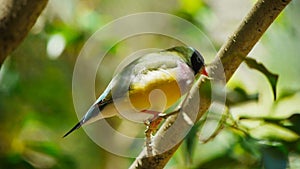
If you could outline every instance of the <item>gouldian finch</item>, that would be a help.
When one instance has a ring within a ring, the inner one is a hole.
[[[69,135],[70,133],[84,125],[91,123],[104,118],[107,118],[119,115],[119,116],[138,121],[144,121],[153,119],[158,114],[154,112],[162,112],[171,106],[184,94],[188,92],[191,87],[196,74],[203,74],[207,76],[207,73],[205,69],[204,59],[198,51],[190,47],[177,46],[160,51],[147,54],[133,61],[123,68],[119,73],[114,76],[108,86],[95,102],[88,110],[81,120],[68,132],[63,137]],[[165,100],[159,100],[163,97],[160,96],[149,99],[149,94],[156,89],[163,92]],[[162,103],[164,105],[153,105]]]

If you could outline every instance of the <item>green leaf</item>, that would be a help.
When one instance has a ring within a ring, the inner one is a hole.
[[[257,70],[262,73],[267,77],[269,82],[271,85],[274,97],[274,100],[276,100],[276,89],[278,78],[278,74],[275,74],[271,72],[262,64],[257,62],[255,59],[247,57],[245,60],[245,62],[248,66],[249,67],[253,69]]]
[[[246,119],[251,120],[260,120],[265,122],[268,123],[275,125],[282,128],[288,129],[294,132],[298,135],[300,136],[300,113],[295,113],[290,116],[286,118],[262,117],[240,117],[240,120]]]
[[[294,96],[300,92],[300,89],[293,89],[289,88],[287,89],[283,89],[281,90],[279,95],[277,99],[277,102],[281,100],[289,98]]]
[[[183,151],[185,159],[185,161],[187,165],[191,165],[193,161],[192,161],[195,148],[196,144],[198,144],[198,140],[196,136],[201,123],[196,123],[191,129],[186,137],[184,141]]]
[[[252,94],[248,94],[243,88],[239,87],[235,87],[234,89],[227,92],[226,97],[226,104],[230,106],[243,103],[250,101],[257,101],[259,96],[258,93]]]
[[[282,126],[287,128],[293,131],[299,135],[300,135],[300,114],[298,113],[294,113],[296,114],[291,115],[288,119],[283,121],[282,124]]]

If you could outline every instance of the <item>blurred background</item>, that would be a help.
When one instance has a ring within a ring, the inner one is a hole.
[[[72,168],[76,169],[128,168],[134,159],[117,156],[104,150],[96,144],[80,129],[62,140],[62,136],[78,121],[74,108],[72,97],[72,74],[75,63],[81,49],[89,37],[102,26],[120,17],[139,12],[160,12],[172,14],[183,18],[194,24],[208,36],[217,51],[228,37],[234,31],[256,1],[249,0],[206,1],[190,0],[141,1],[138,3],[133,0],[124,1],[110,0],[87,0],[83,1],[75,0],[50,0],[46,8],[25,40],[6,60],[0,71],[0,168],[22,168],[61,169]],[[279,75],[277,86],[277,101],[273,99],[272,89],[265,75],[242,64],[228,84],[228,100],[229,114],[223,128],[214,139],[205,144],[198,143],[195,131],[180,148],[165,168],[290,168],[300,168],[300,146],[299,141],[300,119],[298,115],[300,111],[300,70],[298,52],[300,37],[300,11],[300,1],[293,1],[275,21],[249,55],[265,65],[271,72]],[[172,39],[148,35],[144,37],[125,40],[111,49],[107,55],[104,68],[100,66],[96,81],[95,95],[98,96],[104,89],[110,80],[116,67],[128,53],[131,45],[160,45],[164,48],[179,43]],[[111,125],[120,125],[119,119],[111,119]],[[215,55],[204,56],[209,63]]]

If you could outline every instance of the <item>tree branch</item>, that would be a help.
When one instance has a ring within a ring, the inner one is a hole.
[[[19,45],[26,36],[36,21],[38,17],[46,5],[49,0],[0,0],[0,68],[4,61],[7,56]]]
[[[222,47],[217,54],[216,58],[220,58],[224,68],[225,74],[227,81],[228,81],[239,66],[261,37],[266,30],[281,12],[288,4],[292,0],[259,0],[252,9],[240,25],[236,31],[230,38]]]
[[[214,62],[212,68],[217,67],[219,68],[223,66],[227,83],[231,77],[245,58],[267,29],[284,8],[286,7],[291,0],[259,0],[254,6],[235,32],[221,48],[217,54]],[[185,120],[181,117],[182,113],[177,116],[169,117],[159,130],[153,139],[153,147],[163,153],[152,156],[147,156],[147,152],[145,148],[131,165],[129,169],[136,169],[149,168],[158,169],[164,167],[180,145],[182,140],[177,143],[173,147],[168,149],[168,145],[173,145],[173,137],[177,137],[177,134],[182,134],[183,130],[187,124]],[[198,91],[192,91],[196,87],[200,93],[200,101],[199,112],[197,118],[198,121],[208,109],[210,105],[210,99],[201,92],[201,88],[205,85],[200,80],[195,83],[191,91],[192,96]],[[170,126],[175,126],[181,133],[176,132],[171,134],[169,131]],[[188,102],[182,106],[187,106],[186,110],[191,110],[191,106]],[[161,148],[165,148],[167,151],[161,151]],[[172,124],[179,120],[181,123]],[[220,65],[219,58],[223,65]]]

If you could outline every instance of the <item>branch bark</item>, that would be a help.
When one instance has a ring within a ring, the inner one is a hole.
[[[36,21],[38,17],[46,5],[49,0],[0,0],[0,68],[3,63],[5,59],[22,41],[26,36]]]
[[[221,48],[217,54],[212,67],[223,67],[227,83],[233,74],[267,29],[280,13],[287,6],[291,0],[259,0],[254,6],[235,32]],[[140,169],[147,168],[158,169],[164,167],[182,142],[182,140],[177,143],[172,148],[168,149],[162,153],[152,156],[147,156],[147,152],[145,148],[131,165],[129,169]],[[177,116],[169,117],[159,130],[153,139],[153,147],[159,149],[164,146],[173,144],[173,137],[176,137],[176,134],[168,132],[169,126],[182,125],[184,126],[176,126],[180,131],[186,124],[185,119],[180,123],[172,124],[179,119],[182,115],[182,113]],[[200,105],[197,120],[199,120],[208,109],[210,106],[210,98],[203,94],[201,90],[205,84],[201,83],[201,81],[197,81],[193,87],[198,87],[198,91],[200,92]],[[218,62],[220,58],[221,62]],[[199,92],[194,92],[193,94]]]

